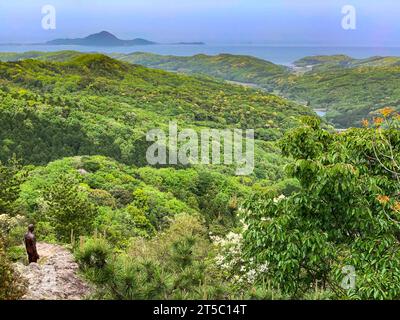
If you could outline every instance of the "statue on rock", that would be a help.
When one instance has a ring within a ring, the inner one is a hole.
[[[28,227],[28,232],[25,234],[24,239],[25,244],[28,257],[29,263],[37,263],[39,256],[37,252],[36,243],[36,238],[34,234],[34,226],[35,225],[31,224]]]

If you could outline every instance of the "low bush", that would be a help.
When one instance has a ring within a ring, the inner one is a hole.
[[[24,295],[26,288],[25,281],[21,277],[14,269],[6,253],[4,246],[4,240],[0,237],[0,300],[16,300],[20,298]]]
[[[112,256],[112,251],[110,246],[106,240],[102,238],[89,238],[84,241],[75,251],[75,257],[81,268],[86,274],[89,279],[94,282],[98,284],[104,283],[108,281],[110,277],[110,269],[109,267]]]

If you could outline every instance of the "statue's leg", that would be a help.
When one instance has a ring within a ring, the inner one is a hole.
[[[28,254],[28,257],[29,263],[36,263],[37,261],[36,257],[35,256],[35,255]]]

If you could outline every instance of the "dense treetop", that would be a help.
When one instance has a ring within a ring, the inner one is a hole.
[[[233,76],[234,82],[258,76],[260,87],[267,83],[278,84],[280,91],[297,99],[328,106],[328,116],[349,124],[395,98],[399,67],[393,59],[356,61],[344,56],[305,58],[293,73],[257,59],[224,55],[180,60],[179,66],[199,63],[195,72],[207,69],[201,76],[178,74],[144,67],[99,54],[88,54],[67,51],[54,53],[3,54],[1,59],[16,61],[0,63],[0,271],[0,299],[15,299],[22,295],[19,276],[13,271],[11,261],[23,261],[25,253],[20,241],[28,223],[36,223],[38,240],[69,245],[86,277],[96,285],[95,297],[111,299],[223,299],[332,298],[379,299],[400,297],[399,211],[400,153],[399,115],[395,108],[387,106],[362,122],[364,128],[353,128],[340,134],[329,129],[309,108],[271,94],[204,76],[204,73],[223,78]],[[172,119],[182,127],[198,130],[205,128],[255,128],[256,138],[254,174],[237,178],[232,167],[202,165],[149,167],[144,158],[148,144],[144,135],[151,128],[166,129]],[[357,285],[347,288],[343,284],[343,267],[350,267],[357,273]],[[138,54],[135,58],[148,59],[145,54]]]
[[[362,118],[372,118],[375,111],[386,106],[392,106],[399,110],[399,94],[398,90],[400,57],[372,57],[364,59],[355,59],[345,55],[321,56],[305,57],[294,62],[294,67],[280,66],[264,60],[248,56],[240,56],[228,54],[209,56],[201,54],[190,57],[165,56],[148,53],[134,53],[130,54],[110,54],[116,59],[153,68],[183,73],[206,75],[259,88],[310,106],[315,109],[327,109],[326,119],[339,128],[360,127]],[[51,61],[64,61],[82,53],[71,51],[51,53],[30,52],[19,54],[8,53],[0,54],[0,60],[6,61],[30,58]]]
[[[312,113],[308,108],[269,94],[239,86],[225,84],[209,78],[180,75],[152,69],[119,61],[100,54],[77,54],[64,52],[55,54],[56,60],[64,60],[68,57],[64,62],[47,62],[29,59],[13,62],[0,63],[0,121],[2,122],[0,159],[4,161],[14,154],[28,163],[44,163],[65,156],[96,154],[102,154],[127,163],[142,164],[146,149],[145,134],[149,129],[157,128],[166,129],[170,121],[176,121],[181,128],[223,128],[230,127],[256,129],[256,138],[264,140],[275,140],[285,129],[295,125],[297,116]]]

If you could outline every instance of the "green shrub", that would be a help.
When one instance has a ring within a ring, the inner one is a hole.
[[[89,191],[89,199],[97,206],[106,206],[114,208],[118,205],[117,204],[115,198],[108,192],[104,190],[98,189],[93,189]]]
[[[7,250],[7,256],[10,261],[14,262],[18,262],[25,263],[27,260],[27,255],[26,250],[24,246],[12,246],[14,247],[9,247]]]
[[[109,266],[112,258],[112,250],[110,246],[106,240],[102,238],[87,238],[75,251],[75,257],[80,267],[86,274],[89,279],[98,284],[106,283],[109,279],[111,274]]]
[[[147,238],[155,234],[155,229],[146,216],[142,209],[141,211],[133,205],[130,205],[122,209],[114,210],[107,208],[99,208],[99,214],[95,220],[95,226],[98,231],[106,236],[107,240],[118,248],[127,247],[133,237],[143,237]]]
[[[42,241],[50,243],[56,243],[57,241],[57,237],[56,233],[55,228],[52,223],[51,223],[47,221],[38,221],[35,225],[35,233],[38,241]]]
[[[14,214],[16,210],[16,207],[14,203],[18,198],[21,184],[26,177],[26,172],[15,158],[12,158],[4,166],[0,160],[0,214]]]
[[[113,265],[113,273],[112,280],[108,283],[109,293],[113,299],[128,300],[146,300],[163,299],[167,298],[167,281],[160,263],[151,259],[133,259],[132,257],[124,256],[120,256]]]
[[[76,257],[78,261],[83,268],[100,268],[98,269],[104,268],[107,264],[107,262],[110,257],[112,251],[109,245],[105,239],[101,238],[90,238],[85,240],[83,245],[79,247],[76,253]]]
[[[65,242],[70,242],[72,229],[75,235],[88,235],[93,229],[93,221],[97,214],[97,208],[88,200],[87,195],[80,186],[77,180],[70,176],[61,175],[57,179],[55,183],[47,188],[44,192],[44,199],[46,203],[46,207],[39,220],[50,222],[54,229],[57,239],[61,240]]]
[[[26,231],[28,224],[28,220],[24,217],[20,215],[12,216],[5,214],[0,214],[0,234],[6,242],[5,245],[8,246],[17,246],[23,243],[23,236]]]
[[[112,274],[99,292],[102,297],[113,299],[186,299],[225,298],[229,296],[228,287],[216,276],[209,256],[211,249],[210,243],[207,238],[207,233],[205,228],[196,217],[184,214],[175,217],[168,229],[151,239],[135,239],[128,250],[111,261],[109,266]]]
[[[89,172],[94,172],[98,171],[101,167],[101,166],[98,162],[94,161],[91,161],[89,157],[89,159],[83,158],[83,169]]]
[[[133,194],[134,199],[132,203],[135,207],[144,212],[147,218],[156,229],[161,230],[167,226],[168,226],[168,220],[175,216],[176,214],[185,213],[194,213],[195,211],[182,202],[173,197],[172,193],[163,193],[154,188],[149,186],[144,187],[136,190]]]
[[[243,214],[247,229],[244,233],[244,256],[248,259],[252,258],[259,263],[268,263],[268,270],[265,275],[271,282],[272,288],[281,289],[284,294],[294,298],[310,297],[316,288],[323,291],[331,292],[335,298],[368,299],[398,299],[400,295],[400,252],[399,243],[400,226],[397,218],[400,207],[399,196],[398,163],[400,151],[400,130],[353,129],[341,134],[330,133],[320,127],[319,122],[311,119],[306,119],[303,126],[287,133],[284,139],[283,152],[296,160],[288,168],[288,174],[300,182],[300,190],[286,198],[273,195],[257,195],[247,200],[244,206],[245,210]],[[355,286],[348,288],[342,284],[347,275],[343,270],[349,267],[354,270]]]
[[[15,300],[20,298],[24,295],[26,288],[26,283],[21,277],[13,268],[5,252],[4,244],[4,240],[0,237],[0,300]]]

